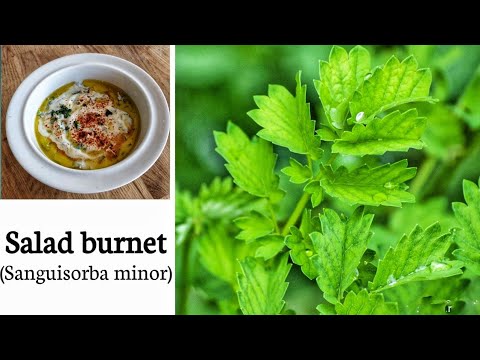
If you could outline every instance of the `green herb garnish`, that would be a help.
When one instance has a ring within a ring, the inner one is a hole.
[[[61,105],[59,110],[52,110],[50,113],[52,117],[55,115],[63,115],[64,118],[68,118],[71,114],[71,111],[73,111],[64,105]]]

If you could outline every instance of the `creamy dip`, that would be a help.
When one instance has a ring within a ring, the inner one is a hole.
[[[105,82],[94,80],[86,80],[81,83],[70,83],[58,89],[43,102],[37,114],[35,125],[35,129],[37,140],[44,153],[52,160],[64,166],[80,169],[94,169],[103,168],[114,164],[125,158],[131,151],[135,144],[139,129],[139,114],[135,105],[128,95],[116,86]]]

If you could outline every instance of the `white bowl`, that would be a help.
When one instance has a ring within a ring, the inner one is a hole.
[[[24,169],[38,180],[56,189],[77,193],[95,193],[115,189],[137,179],[152,166],[161,154],[166,143],[169,131],[169,115],[168,106],[162,91],[157,84],[147,73],[137,66],[125,60],[109,55],[87,53],[68,56],[57,59],[44,65],[28,76],[17,89],[8,107],[6,122],[7,139],[13,154]],[[36,114],[42,102],[55,90],[61,86],[74,81],[80,82],[86,79],[92,79],[106,81],[117,86],[126,92],[136,104],[140,113],[141,127],[136,146],[125,159],[109,167],[93,170],[81,170],[64,167],[50,160],[41,150],[35,138],[34,123]]]

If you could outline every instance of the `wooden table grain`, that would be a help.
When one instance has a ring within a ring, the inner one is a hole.
[[[77,194],[60,191],[43,184],[28,174],[17,161],[10,150],[6,136],[5,127],[6,112],[10,101],[16,89],[27,76],[43,64],[66,55],[89,52],[109,54],[123,58],[139,66],[152,76],[159,85],[164,93],[168,103],[170,98],[170,73],[169,46],[161,45],[148,46],[144,45],[127,46],[71,45],[66,46],[14,45],[16,46],[2,46],[2,163],[1,168],[2,174],[2,197],[6,199],[162,199],[169,198],[170,184],[170,143],[169,138],[161,156],[148,172],[133,182],[117,189],[111,191],[95,194]]]

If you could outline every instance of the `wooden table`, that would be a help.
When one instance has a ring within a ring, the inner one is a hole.
[[[2,197],[8,199],[153,199],[162,199],[169,198],[170,182],[169,166],[170,162],[170,141],[168,140],[161,156],[148,172],[135,181],[120,188],[111,191],[95,194],[75,194],[54,189],[36,180],[25,171],[17,161],[10,150],[6,136],[5,125],[6,113],[10,100],[20,83],[32,72],[42,65],[59,57],[76,53],[95,52],[113,55],[123,58],[139,66],[152,76],[159,85],[164,93],[168,103],[170,98],[169,46],[85,46],[81,45],[63,46],[2,46],[2,153]]]

